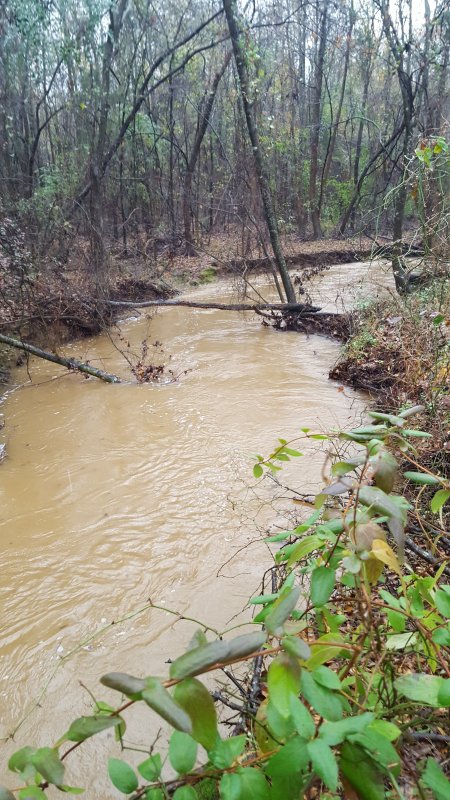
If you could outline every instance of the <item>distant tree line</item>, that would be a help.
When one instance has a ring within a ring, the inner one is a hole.
[[[414,150],[435,137],[446,136],[449,116],[448,77],[450,42],[450,12],[447,0],[423,3],[423,13],[409,0],[371,0],[367,5],[350,0],[271,0],[242,4],[207,0],[33,0],[0,0],[0,199],[5,213],[19,218],[34,256],[52,253],[64,260],[76,235],[88,239],[91,265],[100,276],[106,265],[105,244],[115,240],[125,253],[138,242],[142,251],[156,250],[160,241],[181,246],[188,255],[212,232],[241,231],[243,251],[252,234],[266,232],[267,216],[246,120],[248,105],[253,116],[278,230],[307,237],[383,230],[401,242],[406,221],[416,215],[414,189],[405,178]],[[228,6],[234,9],[248,82],[243,94],[230,37]]]

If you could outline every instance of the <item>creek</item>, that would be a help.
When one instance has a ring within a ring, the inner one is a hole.
[[[127,671],[138,675],[167,674],[166,660],[181,653],[195,627],[163,610],[172,609],[221,629],[250,619],[249,611],[241,613],[249,597],[259,590],[262,573],[271,562],[263,537],[269,526],[283,523],[298,509],[269,478],[257,483],[252,476],[253,453],[268,454],[279,436],[289,439],[299,435],[302,425],[321,431],[352,424],[364,412],[365,397],[328,379],[328,371],[339,355],[339,344],[326,338],[263,328],[255,315],[168,307],[152,315],[129,318],[121,324],[121,339],[105,334],[66,346],[64,353],[126,376],[127,368],[117,348],[137,352],[143,339],[148,339],[150,361],[162,341],[165,363],[179,379],[158,385],[129,383],[113,386],[64,372],[50,363],[33,359],[28,366],[16,370],[13,379],[23,387],[9,392],[3,406],[8,457],[1,466],[1,546],[0,737],[6,737],[23,721],[13,741],[1,742],[1,773],[9,754],[25,744],[52,744],[74,716],[91,713],[92,703],[86,687],[100,698],[116,702],[119,697],[99,686],[98,678],[106,671]],[[367,264],[338,265],[314,278],[310,287],[312,298],[327,310],[341,309],[391,283],[383,264],[371,272],[370,290]],[[92,782],[85,798],[114,797],[106,777],[105,752],[112,748],[108,734],[80,747],[66,780]],[[307,443],[304,457],[289,463],[281,476],[282,482],[308,494],[320,485],[324,451]],[[129,734],[132,741],[150,739],[156,723],[148,709],[136,714]],[[232,282],[198,288],[189,296],[199,300],[232,298]],[[159,608],[148,608],[124,622],[118,621],[146,606],[150,598]],[[267,277],[254,279],[268,300]],[[14,779],[2,775],[2,781],[13,787]]]

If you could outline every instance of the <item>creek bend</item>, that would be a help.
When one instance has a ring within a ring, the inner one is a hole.
[[[255,493],[251,455],[270,452],[278,436],[294,438],[302,425],[321,430],[349,425],[363,413],[366,398],[327,379],[329,369],[338,357],[339,345],[327,338],[266,330],[253,314],[171,308],[158,311],[149,322],[144,316],[123,322],[122,335],[136,352],[142,339],[162,342],[174,374],[190,370],[175,383],[106,385],[34,359],[30,364],[33,384],[10,393],[3,406],[8,457],[1,466],[1,502],[0,537],[2,551],[0,677],[1,737],[6,737],[31,708],[14,741],[1,742],[2,763],[23,744],[51,745],[75,716],[91,713],[92,703],[80,680],[100,699],[118,700],[118,696],[99,686],[98,679],[106,671],[167,675],[167,659],[179,655],[196,626],[165,613],[164,606],[221,629],[249,619],[249,613],[239,614],[251,594],[258,591],[261,576],[270,561],[261,533],[292,505],[281,497],[271,503],[273,487],[265,480]],[[363,284],[363,298],[367,293],[367,263],[337,266],[313,279],[311,298],[329,311],[354,302],[348,288]],[[111,736],[101,735],[92,748],[87,741],[67,768],[67,782],[94,779],[84,798],[114,797],[106,776],[105,753],[111,750]],[[66,346],[64,353],[125,376],[124,360],[107,334]],[[307,444],[304,458],[294,460],[282,473],[283,482],[307,492],[320,485],[323,453]],[[128,737],[150,742],[156,720],[148,709],[135,713]],[[194,291],[189,298],[231,300],[234,286],[221,283]],[[149,598],[162,609],[149,609],[120,625],[116,621],[146,605]],[[391,280],[381,265],[372,295]],[[25,366],[14,374],[17,384],[28,381]],[[267,299],[266,277],[256,279]],[[39,706],[32,708],[45,687]]]

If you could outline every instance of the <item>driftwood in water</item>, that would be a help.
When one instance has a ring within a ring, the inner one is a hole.
[[[66,358],[50,353],[30,344],[2,334],[0,334],[0,342],[38,357],[60,365],[70,370],[80,372],[97,378],[108,383],[121,383],[120,378],[114,375],[108,373],[72,358]]]
[[[287,303],[283,304],[279,303],[239,303],[229,304],[210,302],[201,302],[185,300],[178,300],[170,299],[168,300],[160,299],[136,302],[115,300],[104,301],[110,305],[115,306],[137,308],[143,308],[155,306],[174,307],[184,307],[202,309],[210,309],[230,311],[251,311],[256,312],[264,310],[297,313],[317,313],[321,308],[304,303]]]

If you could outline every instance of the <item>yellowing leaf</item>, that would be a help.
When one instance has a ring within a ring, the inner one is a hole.
[[[393,571],[400,575],[401,573],[400,566],[396,556],[389,544],[381,539],[375,539],[372,544],[371,555],[389,567]]]
[[[365,575],[370,585],[376,584],[382,573],[384,568],[384,564],[377,558],[371,556],[364,563],[364,569]]]

